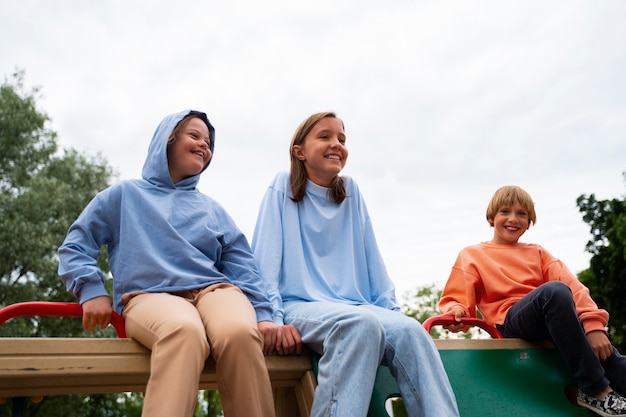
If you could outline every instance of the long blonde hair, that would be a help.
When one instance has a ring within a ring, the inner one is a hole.
[[[294,146],[304,144],[306,137],[317,123],[325,117],[338,118],[334,112],[320,112],[310,116],[300,124],[293,135],[289,149],[291,163],[290,176],[292,195],[291,199],[295,202],[301,201],[304,196],[306,190],[307,178],[306,170],[303,162],[294,156],[293,151]],[[329,190],[329,196],[335,203],[340,204],[346,198],[346,192],[342,177],[337,174],[331,182]]]

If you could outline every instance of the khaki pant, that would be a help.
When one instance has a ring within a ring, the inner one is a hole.
[[[201,290],[186,291],[174,294],[166,293],[146,293],[124,294],[123,299],[127,334],[151,350],[151,374],[147,385],[142,417],[192,417],[197,400],[200,374],[209,355],[215,360],[218,386],[225,417],[271,417],[275,416],[271,386],[262,350],[262,340],[257,325],[254,309],[240,289],[230,284],[220,283]]]

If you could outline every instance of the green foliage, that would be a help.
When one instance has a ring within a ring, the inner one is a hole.
[[[25,399],[24,415],[30,416],[65,417],[141,417],[142,398],[140,394],[122,395],[95,395],[81,396],[77,395],[61,396],[51,396],[45,397],[39,402],[34,402],[29,399]],[[13,405],[13,401],[24,401],[24,399],[10,399],[5,406],[0,407],[0,417],[7,417],[11,416],[10,409]]]
[[[419,287],[414,290],[408,291],[403,295],[403,302],[401,307],[404,314],[417,320],[421,323],[428,318],[439,314],[438,307],[438,303],[441,296],[441,290],[436,288],[437,287],[433,284],[427,286]]]
[[[594,194],[578,196],[577,204],[585,222],[589,224],[592,237],[586,245],[586,249],[592,256],[589,269],[583,271],[577,276],[590,290],[592,296],[600,308],[604,308],[610,313],[609,332],[613,344],[623,353],[626,349],[626,305],[624,301],[626,297],[626,199],[597,200]],[[624,175],[626,181],[626,171]]]
[[[223,417],[223,411],[218,391],[211,390],[207,391],[199,391],[199,400],[194,413],[194,417]]]
[[[48,128],[49,117],[37,109],[38,88],[27,90],[23,84],[24,71],[17,71],[0,86],[0,190],[0,307],[22,301],[75,301],[74,297],[68,293],[57,274],[58,262],[56,253],[70,225],[96,193],[108,186],[113,171],[101,157],[91,157],[72,150],[59,151],[55,133]],[[26,401],[26,416],[140,416],[141,404],[123,395],[78,396],[46,397],[39,402]],[[8,321],[0,327],[0,337],[46,337],[50,336],[109,337],[116,335],[112,328],[90,334],[82,330],[81,320],[77,318],[19,317]],[[10,416],[14,399],[8,399],[0,408],[0,417]]]
[[[439,315],[438,304],[442,291],[433,284],[425,286],[416,288],[415,290],[408,291],[402,296],[403,301],[401,307],[404,314],[415,319],[422,324],[428,318]],[[448,331],[435,325],[431,330],[431,336],[435,339],[445,338],[449,335]]]
[[[0,143],[2,147],[2,153],[0,153],[0,188],[3,192],[8,189],[25,187],[32,177],[41,167],[57,150],[56,134],[45,127],[48,117],[43,113],[38,112],[36,108],[36,95],[39,89],[35,88],[30,92],[25,92],[23,82],[24,72],[19,71],[12,75],[13,83],[5,81],[0,88]]]
[[[123,393],[125,394],[93,395],[86,395],[50,396],[44,397],[38,402],[23,398],[17,399],[7,399],[5,404],[0,405],[0,417],[10,417],[14,402],[24,402],[24,415],[31,417],[40,416],[55,417],[140,417],[142,412],[143,398],[143,393]],[[224,417],[218,391],[199,391],[199,400],[193,417]]]
[[[48,128],[49,117],[37,109],[36,102],[40,90],[36,88],[27,91],[23,84],[24,71],[18,71],[0,86],[0,147],[3,151],[0,155],[0,306],[22,301],[75,301],[72,295],[68,294],[57,274],[58,261],[56,251],[64,238],[69,226],[98,191],[107,187],[114,172],[100,156],[92,157],[70,150],[59,151],[55,133]],[[82,332],[80,321],[39,318],[14,319],[0,327],[0,336],[72,336]]]

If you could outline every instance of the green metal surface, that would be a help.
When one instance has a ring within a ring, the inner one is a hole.
[[[367,417],[389,417],[385,407],[387,399],[400,397],[399,389],[396,380],[391,374],[387,366],[379,366],[377,373],[374,387]],[[405,412],[403,404],[400,400],[393,409],[398,409],[398,412],[394,413],[394,417],[400,417],[405,416],[406,410]]]
[[[456,397],[461,417],[590,417],[596,415],[585,409],[574,405],[576,388],[567,366],[555,348],[528,348],[524,349],[445,349],[439,350],[440,355]],[[377,375],[368,417],[388,417],[385,407],[386,399],[399,396],[399,390],[396,382],[386,366],[380,366]],[[394,417],[400,417],[406,415],[401,401],[397,401],[394,407]],[[313,355],[312,360],[316,375],[319,356]]]
[[[440,355],[456,396],[461,417],[479,416],[483,417],[522,416],[570,417],[574,416],[587,417],[592,415],[588,410],[578,407],[571,403],[567,396],[576,393],[575,385],[570,373],[558,352],[552,348],[532,348],[528,349],[480,349],[440,350]]]

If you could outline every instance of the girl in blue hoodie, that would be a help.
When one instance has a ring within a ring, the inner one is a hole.
[[[151,373],[147,386],[142,416],[155,417],[192,416],[195,408],[200,374],[209,355],[216,361],[218,386],[225,415],[233,417],[274,417],[273,397],[263,354],[263,338],[276,339],[277,327],[272,321],[273,310],[246,239],[222,206],[196,189],[200,175],[210,163],[215,145],[215,131],[205,113],[187,110],[166,117],[157,128],[150,144],[141,179],[123,181],[97,194],[73,224],[59,250],[59,274],[69,290],[79,299],[83,309],[83,327],[89,331],[107,326],[111,318],[111,300],[104,287],[104,275],[97,262],[101,246],[106,245],[110,269],[114,279],[113,308],[125,318],[127,334],[151,350]]]

